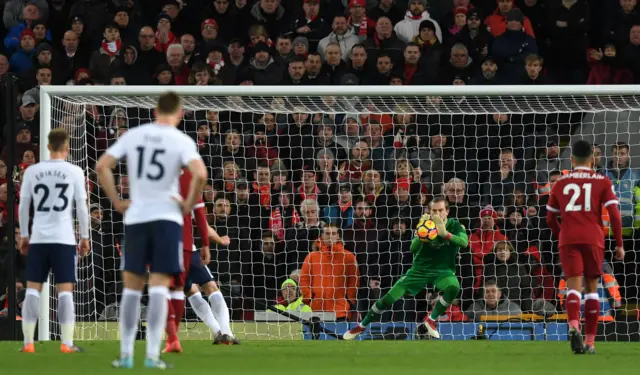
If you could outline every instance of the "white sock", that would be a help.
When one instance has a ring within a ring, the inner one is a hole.
[[[210,330],[214,335],[214,336],[221,332],[221,328],[219,323],[215,318],[213,314],[210,306],[207,302],[202,296],[199,292],[187,298],[198,317]]]
[[[29,288],[26,291],[25,299],[23,303],[22,314],[22,328],[24,339],[24,345],[34,343],[34,335],[36,326],[39,316],[40,292],[35,289]]]
[[[168,311],[168,307],[169,291],[167,287],[161,286],[154,286],[149,288],[149,304],[147,314],[146,354],[148,358],[155,360],[159,359],[163,336],[166,326]]]
[[[221,333],[233,336],[230,326],[230,322],[229,311],[225,299],[220,291],[216,291],[208,297],[211,308],[214,316],[220,325],[221,329]]]
[[[142,295],[141,291],[124,288],[120,303],[119,316],[121,357],[133,356],[135,339],[138,327],[138,323],[140,316],[140,300]]]
[[[72,348],[73,342],[75,319],[75,310],[72,292],[60,292],[58,295],[58,319],[61,329],[62,344]]]

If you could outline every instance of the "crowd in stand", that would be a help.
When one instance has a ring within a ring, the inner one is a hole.
[[[459,303],[450,307],[450,320],[473,320],[484,314],[552,313],[562,311],[555,246],[544,220],[547,191],[561,173],[560,137],[580,129],[580,114],[415,115],[390,105],[392,115],[317,114],[292,104],[289,114],[264,112],[189,111],[180,127],[196,139],[211,178],[203,194],[209,221],[219,234],[231,236],[231,246],[214,249],[210,268],[222,284],[231,286],[231,306],[237,319],[249,319],[267,303],[284,308],[335,312],[338,319],[356,319],[410,267],[412,230],[433,196],[444,195],[450,206],[450,217],[459,219],[470,233],[470,247],[460,252],[458,274],[463,288]],[[38,161],[40,85],[382,85],[617,84],[640,83],[640,8],[635,0],[604,3],[581,0],[379,0],[322,1],[134,0],[6,0],[4,6],[0,76],[13,71],[20,79],[20,103],[14,151],[18,168],[14,173],[0,163],[0,202],[6,224],[7,183],[19,183],[21,171]],[[117,272],[122,246],[122,220],[105,199],[94,175],[90,175],[93,256],[81,289],[96,292],[98,306],[82,305],[85,315],[100,314],[106,306],[115,303],[121,286]],[[92,104],[78,118],[70,112],[54,118],[77,138],[86,139],[89,165],[126,130],[153,119],[149,110]],[[621,198],[638,188],[640,173],[629,166],[627,144],[616,144],[610,161],[598,160],[597,168],[626,187],[617,193]],[[427,290],[416,298],[405,299],[384,318],[413,321],[422,317],[436,297]],[[626,298],[637,298],[637,285],[625,278],[626,269],[614,269]],[[127,171],[121,171],[118,183],[120,195],[128,196]],[[636,224],[631,217],[627,239],[633,241]],[[637,194],[630,197],[633,217]]]

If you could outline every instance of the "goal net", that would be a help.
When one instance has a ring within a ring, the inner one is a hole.
[[[195,139],[210,174],[203,196],[209,224],[232,241],[228,247],[212,245],[211,272],[222,289],[231,312],[233,332],[241,339],[297,339],[305,337],[305,326],[269,310],[272,305],[305,319],[356,322],[407,270],[413,261],[409,246],[417,222],[435,196],[444,196],[450,206],[449,217],[458,219],[467,230],[471,245],[458,253],[456,273],[462,290],[442,320],[452,323],[450,339],[475,335],[476,325],[458,332],[455,324],[469,322],[564,322],[564,285],[555,243],[545,222],[549,186],[570,166],[570,144],[581,138],[593,142],[597,169],[613,179],[621,204],[628,256],[624,263],[615,261],[609,250],[612,246],[608,236],[605,275],[600,286],[603,325],[609,334],[623,335],[621,322],[633,314],[638,296],[637,264],[633,233],[640,223],[639,171],[632,169],[640,164],[640,92],[638,87],[451,87],[315,87],[175,87],[183,95],[185,112],[179,128]],[[97,158],[127,130],[153,120],[153,107],[162,87],[42,87],[41,140],[51,128],[65,127],[71,135],[71,160],[86,170],[91,216],[92,254],[79,263],[79,281],[75,294],[79,339],[117,339],[117,305],[123,285],[118,269],[124,244],[122,217],[114,211],[101,190],[94,170]],[[396,325],[379,328],[378,338],[394,337],[400,331],[413,335],[438,298],[438,291],[428,286],[402,298],[380,317]],[[211,339],[209,332],[188,307],[182,334],[189,338]],[[55,334],[55,293],[51,293],[47,305],[52,319],[42,328]],[[117,189],[124,198],[128,193],[128,180],[124,169],[117,169]],[[339,228],[339,244],[330,247],[331,223]]]

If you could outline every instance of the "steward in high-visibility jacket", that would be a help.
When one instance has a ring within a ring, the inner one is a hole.
[[[619,201],[619,207],[622,220],[622,229],[624,237],[632,237],[634,229],[640,228],[640,172],[630,168],[620,169],[621,174],[617,173],[612,169],[608,169],[606,174],[613,183],[614,192]]]
[[[304,304],[302,296],[299,296],[297,283],[292,279],[286,279],[281,285],[281,290],[282,302],[274,307],[278,309],[284,311],[312,312],[311,306]]]
[[[605,263],[603,266],[603,274],[597,285],[597,292],[599,296],[600,306],[600,312],[599,321],[607,322],[614,321],[613,310],[622,306],[622,299],[619,285],[613,275],[613,271],[610,265]],[[557,296],[560,307],[564,309],[564,302],[566,297],[567,289],[565,280],[562,278],[558,286],[558,292]],[[584,308],[584,301],[582,301],[582,308]]]

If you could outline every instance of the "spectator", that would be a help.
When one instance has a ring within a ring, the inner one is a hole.
[[[120,38],[120,32],[118,28],[115,24],[107,24],[104,29],[102,44],[98,51],[93,53],[89,64],[89,71],[92,78],[104,84],[108,84],[111,74],[119,68],[121,61],[121,52],[122,42]]]
[[[320,71],[320,75],[327,76],[330,84],[336,85],[340,85],[342,78],[346,72],[347,66],[342,57],[342,51],[340,45],[337,43],[329,43],[325,49],[324,58],[324,63]]]
[[[294,56],[287,64],[288,67],[286,76],[283,79],[282,84],[287,85],[304,85],[308,82],[305,80],[306,70],[305,62],[303,58],[299,56]]]
[[[22,10],[21,9],[22,20],[19,24],[14,21],[18,19],[17,17],[9,22],[6,21],[7,10],[11,11],[11,5],[7,4],[4,15],[5,22],[5,26],[9,31],[4,40],[4,44],[10,54],[14,52],[20,47],[23,32],[27,29],[33,30],[34,25],[41,17],[39,6],[38,4],[29,4],[19,4],[24,6]],[[48,36],[50,40],[51,38],[50,32]],[[13,2],[18,2],[18,0],[14,0]],[[35,35],[33,35],[33,36],[35,40]]]
[[[543,185],[549,182],[549,173],[554,170],[560,170],[562,169],[560,157],[560,151],[558,143],[556,140],[552,139],[547,142],[546,148],[543,156],[536,161],[536,180],[539,185]]]
[[[188,66],[191,67],[195,61],[196,45],[195,39],[193,35],[189,34],[184,34],[179,38],[179,42],[183,48],[185,55],[185,60]]]
[[[230,41],[227,51],[229,56],[229,61],[230,65],[235,69],[236,74],[244,69],[246,65],[247,61],[245,58],[245,46],[241,39],[235,38]]]
[[[256,23],[264,26],[268,35],[272,36],[279,35],[284,31],[285,13],[285,8],[281,5],[279,0],[259,0],[252,6],[250,13],[252,23]]]
[[[490,253],[494,247],[496,242],[501,241],[506,241],[507,239],[505,235],[501,233],[499,229],[496,225],[496,221],[498,218],[498,214],[492,206],[485,206],[480,212],[480,223],[477,229],[473,232],[469,238],[469,246],[472,253],[476,279],[475,285],[476,289],[480,284],[480,278],[483,273],[483,262],[484,256]]]
[[[280,288],[281,290],[281,302],[275,306],[277,309],[289,312],[294,311],[305,313],[309,313],[313,311],[310,306],[304,304],[302,296],[299,296],[297,283],[291,279],[287,279],[282,283]]]
[[[281,81],[283,76],[282,67],[275,62],[271,55],[270,48],[266,42],[260,42],[253,47],[253,54],[254,58],[250,60],[249,66],[244,71],[241,76],[246,78],[250,78],[255,85],[276,85]],[[268,1],[270,0],[262,0],[262,2]]]
[[[306,59],[306,58],[309,52],[309,43],[307,38],[305,37],[299,36],[294,39],[292,44],[294,55],[302,57]]]
[[[332,223],[324,227],[322,237],[319,243],[319,251],[313,252],[307,255],[301,270],[299,285],[305,304],[309,304],[313,311],[335,312],[337,321],[348,320],[351,310],[355,308],[359,278],[359,273],[356,259],[353,253],[346,250],[340,238],[338,227]]]
[[[481,68],[481,74],[473,78],[470,82],[470,84],[475,85],[498,85],[502,83],[499,75],[498,74],[498,65],[495,59],[491,57],[487,57],[482,63]]]
[[[323,229],[326,224],[320,218],[320,208],[317,202],[312,199],[305,199],[300,204],[300,212],[302,220],[294,231],[290,231],[289,234],[296,235],[288,237],[287,249],[288,253],[287,260],[287,264],[295,264],[301,266],[307,255],[314,250],[314,245],[320,237]]]
[[[619,0],[615,10],[607,19],[604,26],[603,40],[613,39],[615,43],[626,44],[629,42],[629,37],[628,30],[640,21],[640,10],[637,5],[637,0]]]
[[[493,37],[489,31],[482,25],[482,17],[477,9],[470,9],[467,14],[467,20],[466,24],[453,40],[461,43],[465,45],[474,61],[484,61],[486,57],[490,55],[490,49],[493,43]]]
[[[439,25],[434,19],[432,19],[428,11],[426,11],[426,0],[411,0],[408,5],[408,10],[405,16],[405,19],[399,22],[395,25],[394,30],[398,36],[403,42],[407,43],[413,40],[415,36],[419,34],[419,28],[422,21],[429,20],[434,24],[436,30],[435,32],[437,39],[441,42],[443,42],[443,35]]]
[[[350,57],[351,51],[355,45],[360,43],[360,40],[352,28],[348,25],[346,16],[338,16],[334,17],[332,25],[332,32],[327,36],[319,41],[317,49],[321,56],[324,56],[326,50],[328,45],[336,42],[340,47],[343,60],[348,61]]]
[[[190,74],[190,70],[185,61],[185,55],[183,47],[179,44],[172,44],[167,48],[166,55],[167,62],[171,69],[172,75],[176,85],[188,85],[188,78]]]
[[[478,226],[476,222],[480,219],[480,211],[475,201],[468,195],[466,183],[461,178],[452,178],[443,185],[442,192],[449,204],[449,216],[458,220],[467,230],[474,231]]]
[[[548,79],[542,74],[544,59],[536,54],[530,54],[525,60],[525,67],[526,75],[523,80],[521,84],[530,85],[544,85],[550,83]]]
[[[167,55],[155,49],[156,40],[153,28],[145,26],[140,29],[138,37],[139,50],[138,51],[138,57],[136,63],[145,74],[139,79],[147,84],[152,83],[154,72],[157,72],[157,67],[167,61]]]
[[[254,306],[272,305],[277,297],[278,286],[286,277],[286,267],[285,254],[281,247],[275,241],[271,232],[265,231],[262,235],[260,241],[254,241],[254,250],[244,254],[245,258],[242,282],[243,286],[247,291],[247,295],[252,296],[255,301]]]
[[[523,32],[523,22],[524,16],[520,10],[514,9],[508,13],[506,17],[507,23],[507,28],[505,32],[496,37],[492,46],[492,54],[500,63],[502,75],[506,82],[519,82],[524,73],[523,68],[526,57],[533,53],[537,53],[537,47],[535,39],[531,36]]]
[[[372,20],[377,22],[378,19],[383,16],[389,18],[392,24],[394,25],[403,20],[404,16],[404,10],[399,7],[394,0],[380,0],[376,7],[371,8],[367,10],[367,14]]]
[[[375,20],[366,16],[366,5],[365,0],[350,0],[348,9],[349,17],[347,24],[354,30],[354,34],[359,37],[360,41],[364,41],[371,34],[376,27],[376,20]]]
[[[625,66],[632,70],[634,77],[634,83],[636,84],[640,83],[640,21],[630,28],[629,35],[630,43],[624,48],[623,57]]]
[[[21,0],[11,0],[6,2],[3,15],[3,23],[5,28],[9,29],[14,27],[20,25],[20,22],[27,22],[39,19],[46,21],[48,18],[49,8],[46,0],[34,0],[26,2]]]
[[[33,57],[35,53],[35,40],[33,32],[29,29],[24,29],[20,35],[20,44],[16,52],[11,55],[10,62],[10,66],[12,71],[19,75],[23,75],[31,69],[33,62]]]
[[[449,85],[453,82],[456,77],[460,78],[465,82],[470,82],[472,78],[476,75],[477,69],[472,59],[469,55],[469,51],[465,45],[461,43],[457,43],[450,49],[450,59],[445,63],[440,75],[442,84]]]
[[[303,0],[303,16],[294,22],[291,28],[294,31],[296,36],[303,36],[309,41],[309,49],[314,50],[318,47],[318,52],[322,53],[319,48],[319,41],[326,36],[329,28],[329,21],[325,19],[320,10],[320,2],[317,0]]]
[[[495,171],[491,174],[490,181],[481,186],[483,196],[482,201],[486,204],[490,204],[496,207],[502,206],[504,201],[503,197],[513,192],[516,187],[520,188],[521,190],[526,191],[525,180],[526,182],[525,172],[517,168],[517,160],[512,149],[506,148],[501,150],[500,156],[498,161],[499,171]]]
[[[307,77],[310,85],[330,85],[331,81],[329,76],[326,71],[327,70],[322,70],[323,65],[321,56],[316,52],[312,52],[307,55],[305,65],[307,73]]]
[[[389,18],[385,17],[380,17],[376,23],[374,37],[366,40],[364,44],[367,54],[368,60],[372,62],[377,62],[377,58],[380,53],[386,53],[391,59],[394,64],[400,63],[405,43],[398,37]]]
[[[604,49],[600,49],[591,55],[592,58],[598,57],[600,59],[592,65],[589,74],[587,81],[587,84],[595,84],[599,85],[606,84],[629,84],[633,83],[633,75],[631,71],[623,65],[622,59],[618,55],[616,45],[610,42],[604,45]]]
[[[170,16],[165,13],[162,13],[158,16],[157,21],[156,42],[155,49],[163,53],[166,53],[168,46],[172,44],[176,43],[177,40],[175,35],[171,32],[171,24],[172,20]]]
[[[629,145],[624,143],[618,143],[612,146],[612,154],[606,173],[613,183],[615,193],[620,202],[619,205],[622,219],[623,233],[625,237],[633,235],[633,228],[640,228],[640,221],[633,218],[640,215],[640,203],[636,197],[640,192],[640,176],[638,170],[630,166]]]
[[[587,68],[584,57],[586,53],[589,40],[587,33],[591,25],[591,17],[588,2],[581,0],[563,0],[555,3],[551,8],[549,18],[549,36],[548,65],[552,79],[559,84],[584,84],[587,76]]]
[[[16,132],[16,142],[13,148],[14,160],[21,160],[23,155],[25,151],[29,150],[33,151],[36,156],[38,155],[38,149],[36,145],[32,143],[32,134],[31,130],[27,124],[23,123],[19,123]],[[2,149],[2,153],[0,156],[0,160],[7,160],[7,150],[6,146]]]
[[[219,27],[219,33],[222,40],[229,42],[238,36],[238,32],[241,27],[242,21],[240,15],[241,12],[235,6],[231,6],[229,0],[217,0],[213,1],[210,1],[208,6],[203,11],[204,19],[213,19]]]
[[[502,295],[502,291],[498,286],[495,280],[489,280],[484,282],[483,291],[483,300],[477,301],[465,311],[465,313],[469,319],[476,322],[481,321],[483,316],[503,316],[507,319],[512,317],[516,318],[521,314],[521,310],[518,305]]]
[[[518,14],[520,20],[521,28],[525,34],[529,35],[532,38],[536,38],[530,20],[522,14],[520,10],[514,6],[513,0],[498,0],[498,7],[493,14],[489,15],[485,20],[485,24],[489,32],[495,37],[502,35],[508,28],[508,16],[513,9],[517,12],[512,15]]]
[[[283,66],[287,66],[289,62],[291,62],[295,55],[293,51],[292,39],[288,36],[280,35],[276,40],[275,48],[276,50],[275,56],[275,60],[279,65]]]
[[[454,9],[453,18],[453,24],[447,28],[447,37],[452,38],[459,34],[466,25],[467,21],[467,17],[468,9],[465,7],[461,6]]]

